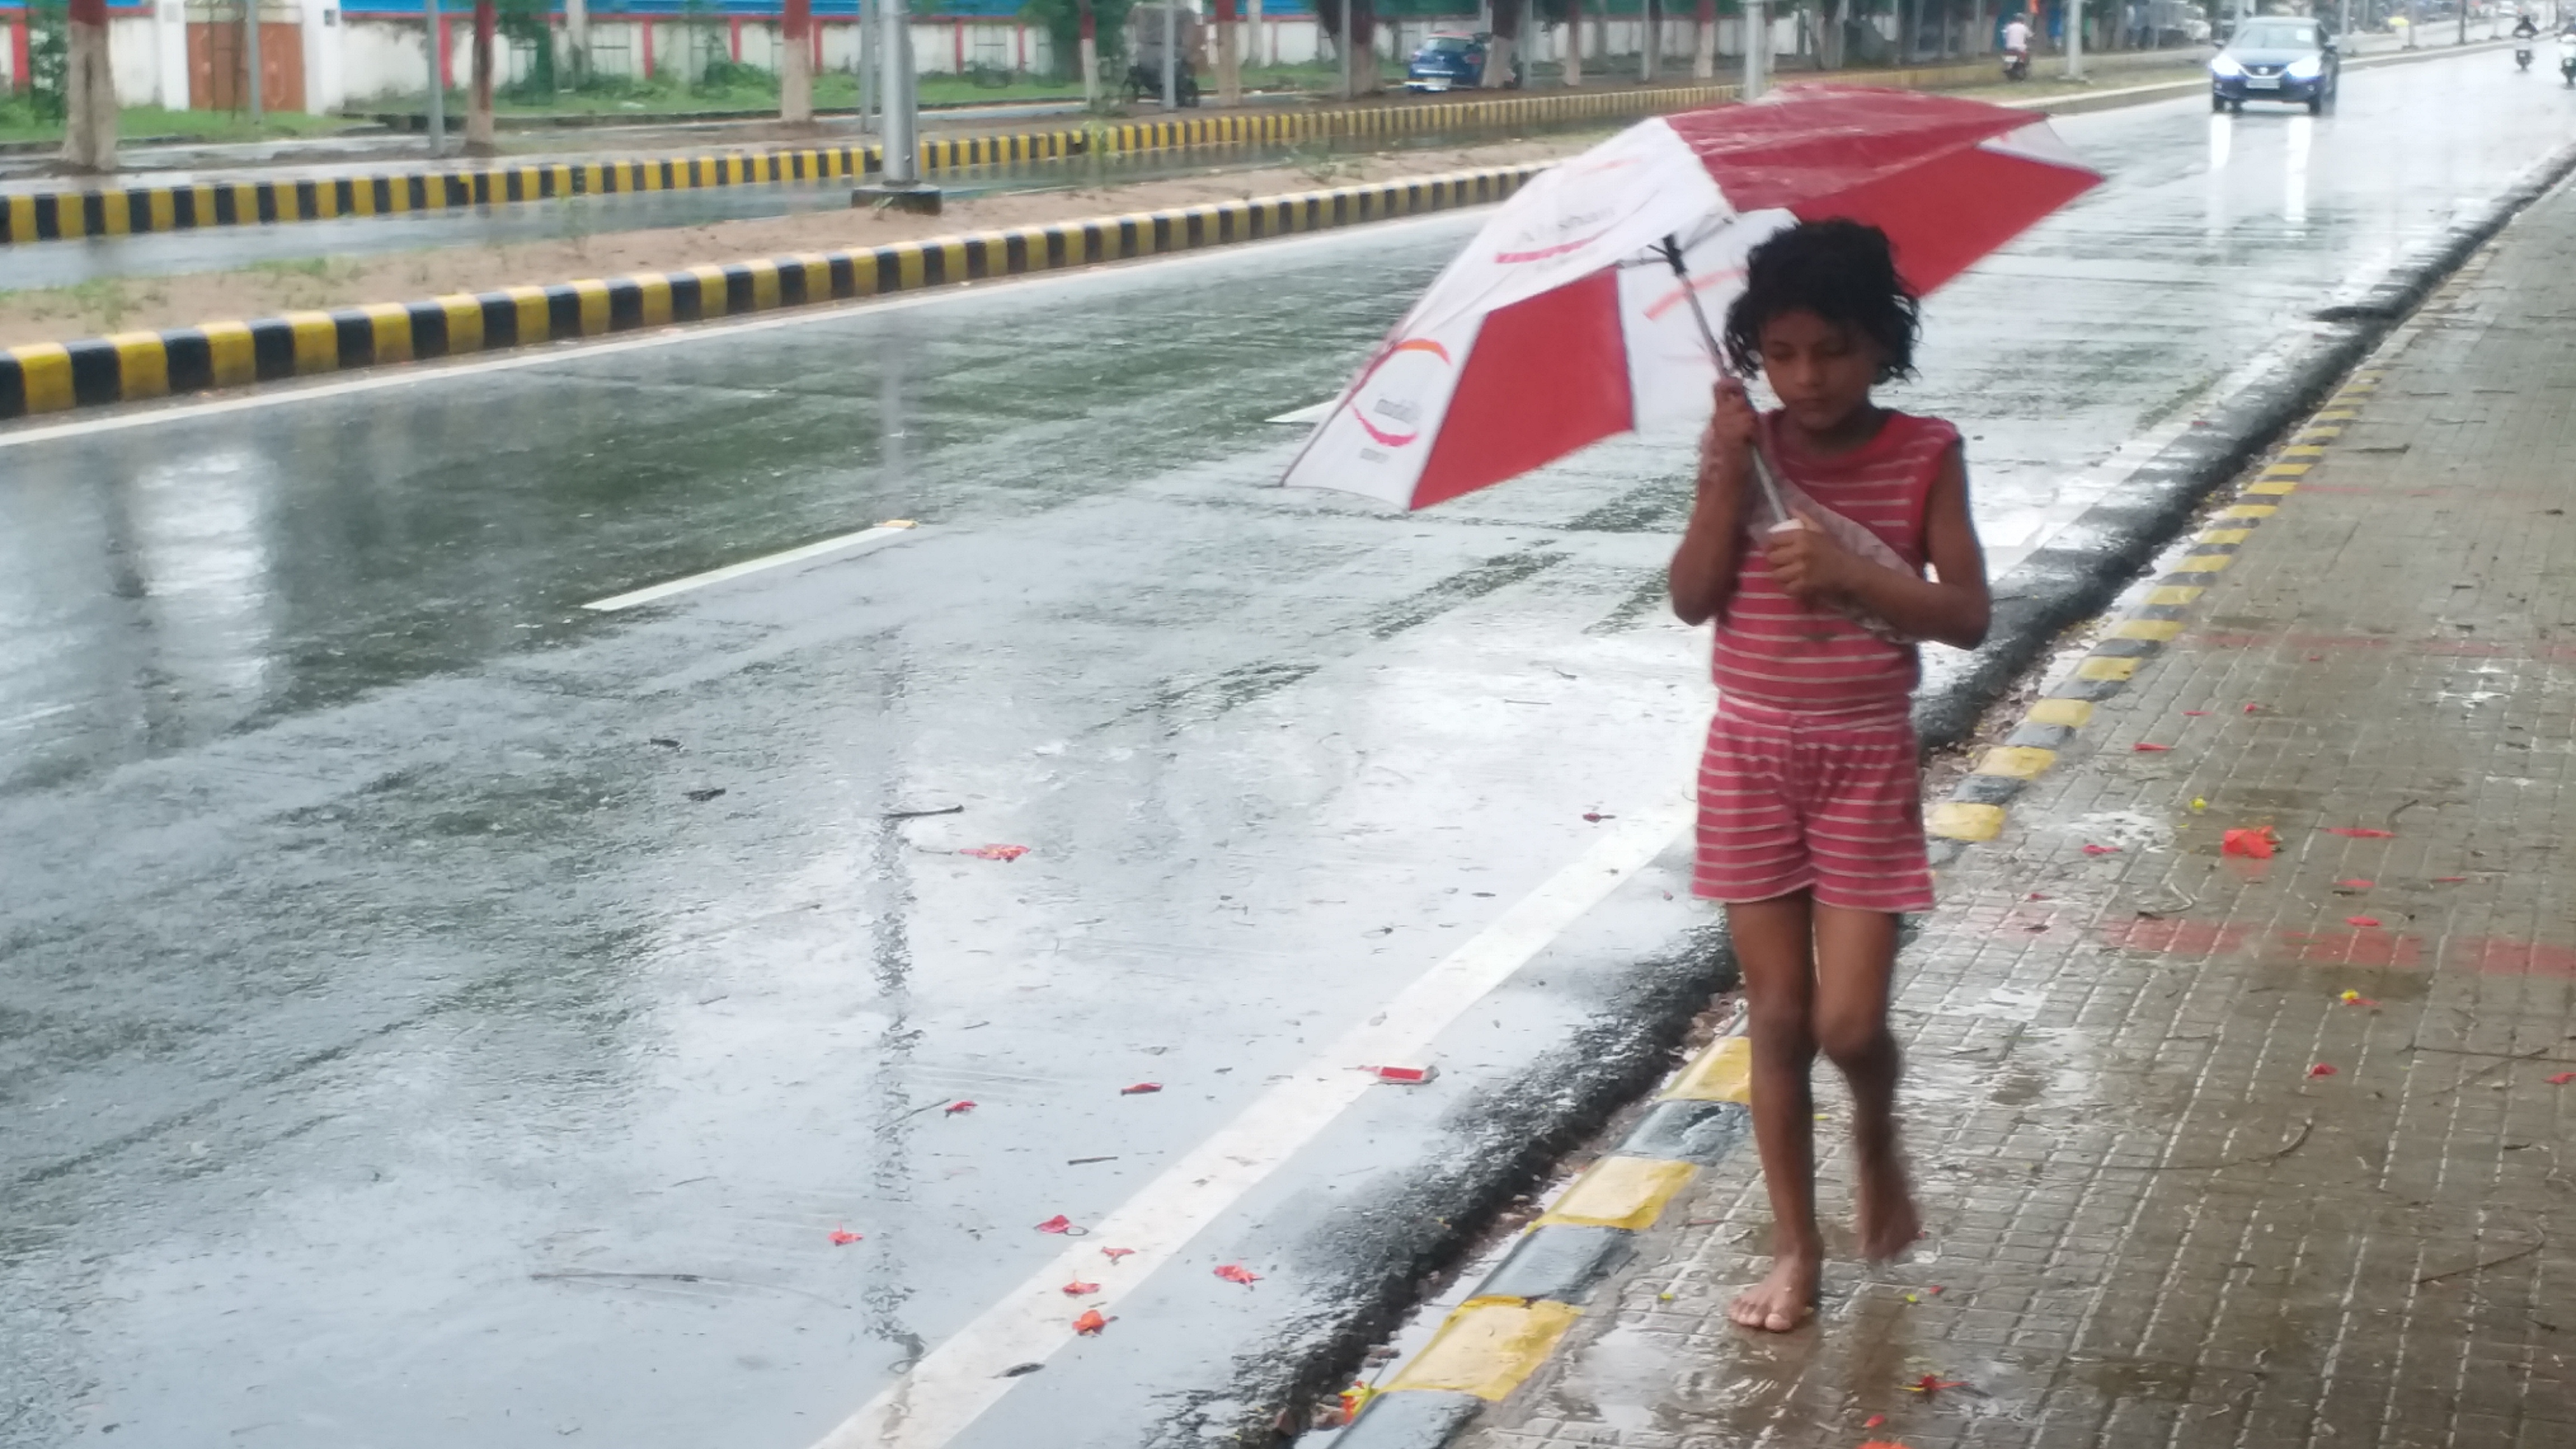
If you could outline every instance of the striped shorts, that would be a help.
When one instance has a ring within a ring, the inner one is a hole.
[[[1695,895],[1740,905],[1811,889],[1816,903],[1842,908],[1898,913],[1928,911],[1934,902],[1921,816],[1919,748],[1904,706],[1833,715],[1790,711],[1721,696],[1710,727],[1700,772]]]

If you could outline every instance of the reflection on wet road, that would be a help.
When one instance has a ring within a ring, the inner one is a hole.
[[[192,415],[183,421],[0,445],[1,1110],[0,1360],[13,1366],[0,1443],[51,1448],[117,1425],[120,1444],[808,1443],[1065,1246],[1036,1223],[1092,1223],[1572,860],[1614,820],[1678,801],[1704,702],[1693,637],[1662,617],[1657,570],[1687,493],[1687,438],[1621,441],[1506,489],[1418,518],[1270,488],[1294,436],[1261,420],[1326,394],[1475,219],[1439,218],[1137,268],[973,291]],[[1984,523],[2007,560],[2063,525],[2121,442],[2158,426],[2567,137],[2576,100],[2535,84],[2454,105],[2474,58],[2351,75],[2340,115],[2210,118],[2198,101],[2061,122],[2112,183],[1934,302],[1922,383],[1895,396],[1968,428]],[[1225,1419],[1227,1388],[1273,1345],[1330,1318],[1354,1174],[1454,1157],[1529,1059],[1568,1048],[1561,980],[1443,1039],[1441,1082],[1252,1190],[1218,1237],[1265,1274],[1256,1292],[1213,1281],[1195,1256],[1011,1394],[964,1442],[1125,1446]],[[901,517],[904,538],[601,617],[584,602]]]

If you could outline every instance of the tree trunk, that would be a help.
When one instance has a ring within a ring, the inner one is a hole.
[[[109,31],[105,0],[71,0],[68,16],[65,77],[66,137],[61,159],[69,168],[99,174],[116,170],[119,109],[111,63]]]
[[[785,125],[809,126],[814,118],[811,42],[812,19],[811,0],[784,0],[781,25],[780,118]]]
[[[589,77],[589,39],[587,5],[586,0],[564,0],[566,61],[572,88],[579,89]]]
[[[1096,21],[1092,0],[1079,0],[1078,58],[1086,106],[1097,106],[1099,99],[1099,72],[1097,48]]]
[[[1661,0],[1644,0],[1641,16],[1643,39],[1641,47],[1640,76],[1642,82],[1652,84],[1657,78],[1662,41],[1663,13]]]
[[[1602,8],[1593,18],[1594,33],[1593,38],[1593,53],[1601,61],[1606,80],[1610,74],[1607,0],[1602,0]]]
[[[1821,67],[1830,70],[1842,69],[1846,62],[1848,23],[1845,16],[1846,0],[1831,0],[1824,10],[1817,51]]]
[[[1377,18],[1374,12],[1374,0],[1349,0],[1351,67],[1354,95],[1371,95],[1383,92],[1384,84],[1374,45]]]
[[[1693,73],[1695,80],[1713,80],[1716,72],[1716,35],[1717,31],[1714,0],[1698,0],[1694,16],[1694,50]]]
[[[1493,0],[1493,11],[1490,23],[1491,36],[1480,87],[1488,89],[1505,88],[1510,85],[1525,0]]]
[[[1219,103],[1226,106],[1240,105],[1241,96],[1240,53],[1234,0],[1215,0],[1216,64]]]
[[[1583,83],[1583,15],[1579,5],[1569,13],[1566,25],[1566,35],[1563,62],[1563,77],[1566,87],[1580,87]]]
[[[496,12],[495,0],[474,0],[469,101],[464,151],[472,157],[497,155],[496,130],[493,114]]]

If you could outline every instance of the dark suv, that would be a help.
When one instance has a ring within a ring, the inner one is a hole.
[[[2248,19],[2211,63],[2213,111],[2240,112],[2247,100],[2303,105],[2318,114],[2338,93],[2339,59],[2333,38],[2316,19],[2286,16],[2265,16]]]
[[[1428,37],[1409,60],[1407,82],[1408,89],[1421,92],[1475,89],[1483,84],[1484,70],[1489,55],[1488,34],[1437,33]],[[1516,59],[1510,83],[1518,85],[1522,72]]]

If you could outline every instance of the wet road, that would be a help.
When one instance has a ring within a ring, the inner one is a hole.
[[[1000,1360],[947,1401],[999,1395],[962,1445],[1182,1444],[1240,1422],[1364,1284],[1405,1275],[1463,1164],[1525,1143],[1551,1094],[1614,1039],[1657,954],[1695,926],[1667,852],[1704,703],[1693,636],[1662,618],[1656,573],[1686,489],[1687,438],[1623,441],[1461,506],[1410,519],[1270,488],[1294,436],[1262,419],[1323,396],[1474,222],[1469,216],[490,365],[0,444],[0,1114],[1,1445],[52,1447],[116,1428],[120,1444],[810,1444],[1067,1248],[1038,1222],[1100,1223],[1138,1197],[1198,1207],[1124,1263],[1117,1324],[1005,1382]],[[2106,455],[2163,428],[2576,131],[2576,95],[2474,56],[2349,76],[2340,114],[2212,117],[2198,101],[2059,122],[2113,181],[1933,303],[1923,382],[1894,396],[1963,422],[1991,545],[2007,568],[2104,485]],[[1425,1037],[1437,1082],[1223,1137],[1249,1106],[1347,1076],[1342,1034],[1385,1014]],[[582,603],[897,518],[918,529],[605,617]],[[1494,993],[1423,1004],[1466,939],[1509,974]],[[1559,936],[1548,903],[1612,890]],[[956,853],[996,842],[1032,848],[1010,863]]]
[[[728,220],[847,211],[853,183],[845,179],[827,184],[745,185],[602,195],[384,216],[28,243],[6,248],[0,286],[12,290],[66,287],[102,278],[166,276],[282,264],[312,258],[372,256],[433,248],[587,238],[610,233],[695,227]],[[1298,159],[1447,147],[1495,139],[1604,129],[1596,120],[1560,126],[1522,125],[1506,131],[1436,133],[1416,137],[1320,138],[1298,143],[1085,156],[1058,161],[964,167],[932,173],[932,179],[953,197],[1114,185],[1240,170]]]

